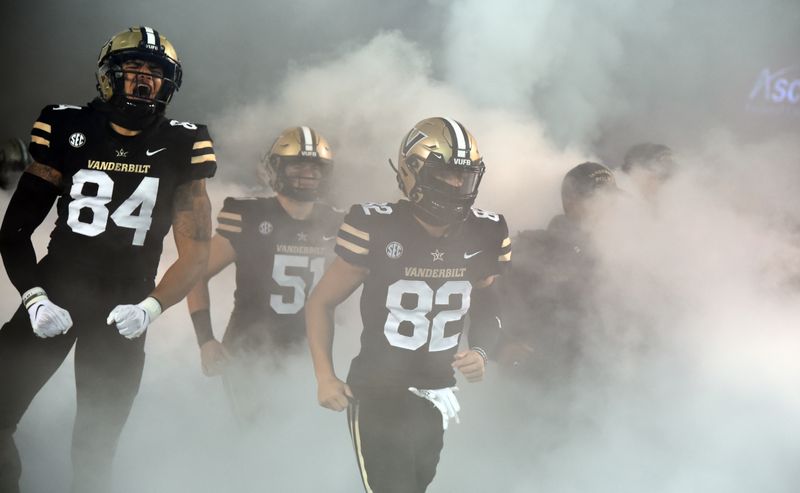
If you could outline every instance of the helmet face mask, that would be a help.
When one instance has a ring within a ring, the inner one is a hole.
[[[330,175],[333,167],[333,155],[327,140],[318,133],[309,127],[291,127],[284,130],[276,140],[265,159],[266,168],[269,184],[274,192],[301,202],[312,202],[317,200],[326,193]]]
[[[462,125],[454,120],[445,118],[429,118],[418,123],[407,135],[401,144],[398,160],[397,179],[399,187],[414,205],[417,215],[426,223],[437,226],[457,223],[465,220],[476,198],[485,167],[474,138]]]
[[[174,94],[180,87],[182,79],[182,67],[172,44],[155,30],[147,27],[133,27],[128,30],[118,34],[111,38],[102,49],[98,60],[97,87],[102,100],[111,104],[130,118],[144,118],[164,112]]]

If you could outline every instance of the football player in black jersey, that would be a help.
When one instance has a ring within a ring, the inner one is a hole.
[[[503,302],[506,325],[501,335],[496,354],[500,365],[509,375],[538,383],[547,389],[563,389],[571,378],[583,353],[581,327],[587,326],[587,321],[598,317],[595,296],[599,281],[597,271],[598,256],[593,239],[599,221],[621,195],[613,171],[598,163],[586,162],[573,167],[563,178],[561,190],[563,213],[552,217],[546,229],[522,231],[514,237],[515,253],[515,268],[503,278],[499,289]]]
[[[318,384],[318,400],[322,406],[338,411],[348,408],[348,422],[365,491],[386,492],[424,492],[434,476],[449,419],[458,417],[454,370],[460,371],[471,383],[483,379],[487,353],[491,353],[500,323],[493,282],[512,255],[504,216],[472,207],[485,167],[474,138],[460,123],[448,118],[428,118],[418,123],[402,141],[396,170],[398,183],[407,199],[394,203],[369,203],[352,206],[339,231],[335,250],[338,255],[309,298],[306,310],[307,331]],[[346,384],[337,377],[332,364],[333,310],[362,284],[361,311],[363,325],[360,353],[353,359]],[[470,316],[469,340],[471,347],[458,351],[466,314]]]
[[[265,158],[265,165],[270,187],[277,195],[267,198],[226,198],[218,219],[217,234],[212,238],[208,267],[202,279],[186,297],[201,351],[202,369],[207,376],[221,374],[234,411],[240,422],[249,423],[259,418],[268,395],[258,384],[261,369],[274,363],[274,358],[297,351],[305,339],[304,308],[307,295],[323,274],[326,260],[332,257],[334,240],[343,218],[342,213],[319,201],[326,189],[333,166],[333,155],[327,140],[309,126],[299,126],[285,129],[276,140]],[[236,285],[234,309],[221,344],[214,337],[210,318],[208,280],[232,263],[236,264]]]
[[[22,306],[0,330],[0,492],[17,492],[21,466],[12,434],[34,396],[58,368],[74,344],[77,405],[72,444],[73,492],[110,491],[111,463],[116,444],[138,390],[144,363],[145,329],[168,307],[182,299],[198,279],[207,261],[211,229],[210,206],[204,182],[216,172],[216,159],[206,126],[164,118],[164,110],[181,82],[181,65],[172,43],[150,27],[134,27],[111,38],[100,51],[97,75],[99,97],[86,106],[46,105],[33,126],[29,149],[34,161],[25,171],[8,206],[0,231],[0,251],[10,280],[22,295]],[[57,199],[57,217],[46,256],[37,264],[31,237]],[[155,278],[164,237],[172,226],[179,257],[155,285]]]

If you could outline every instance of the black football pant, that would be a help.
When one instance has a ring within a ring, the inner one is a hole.
[[[22,466],[13,438],[17,425],[34,397],[59,367],[74,344],[77,405],[71,450],[73,470],[72,489],[74,493],[111,492],[110,476],[114,451],[138,390],[144,363],[144,335],[137,339],[129,340],[120,335],[115,327],[106,325],[106,316],[116,304],[138,303],[152,290],[152,282],[142,281],[121,283],[83,274],[79,277],[60,272],[57,280],[44,285],[52,302],[69,311],[74,324],[67,334],[45,339],[37,337],[33,332],[27,311],[22,306],[0,330],[0,493],[17,493]]]
[[[443,443],[442,415],[429,401],[413,394],[406,389],[371,391],[353,389],[355,397],[348,406],[348,422],[361,478],[366,492],[381,493],[424,493],[434,477]]]

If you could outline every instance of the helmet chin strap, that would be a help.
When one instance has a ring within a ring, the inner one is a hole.
[[[141,130],[155,123],[162,114],[158,111],[153,111],[141,104],[132,103],[126,99],[116,104],[109,102],[105,102],[99,99],[95,99],[92,104],[97,110],[105,113],[111,122],[129,130]]]

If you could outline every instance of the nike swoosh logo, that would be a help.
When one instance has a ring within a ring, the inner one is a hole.
[[[323,241],[329,241],[337,237],[336,236],[336,235],[333,236],[329,236],[323,235],[322,238]]]
[[[465,252],[464,255],[464,259],[469,259],[482,252],[482,250],[479,250],[475,252],[470,254],[469,254]]]
[[[154,155],[166,149],[166,147],[163,148],[159,149],[158,149],[154,151],[146,150],[146,155],[149,157]]]

